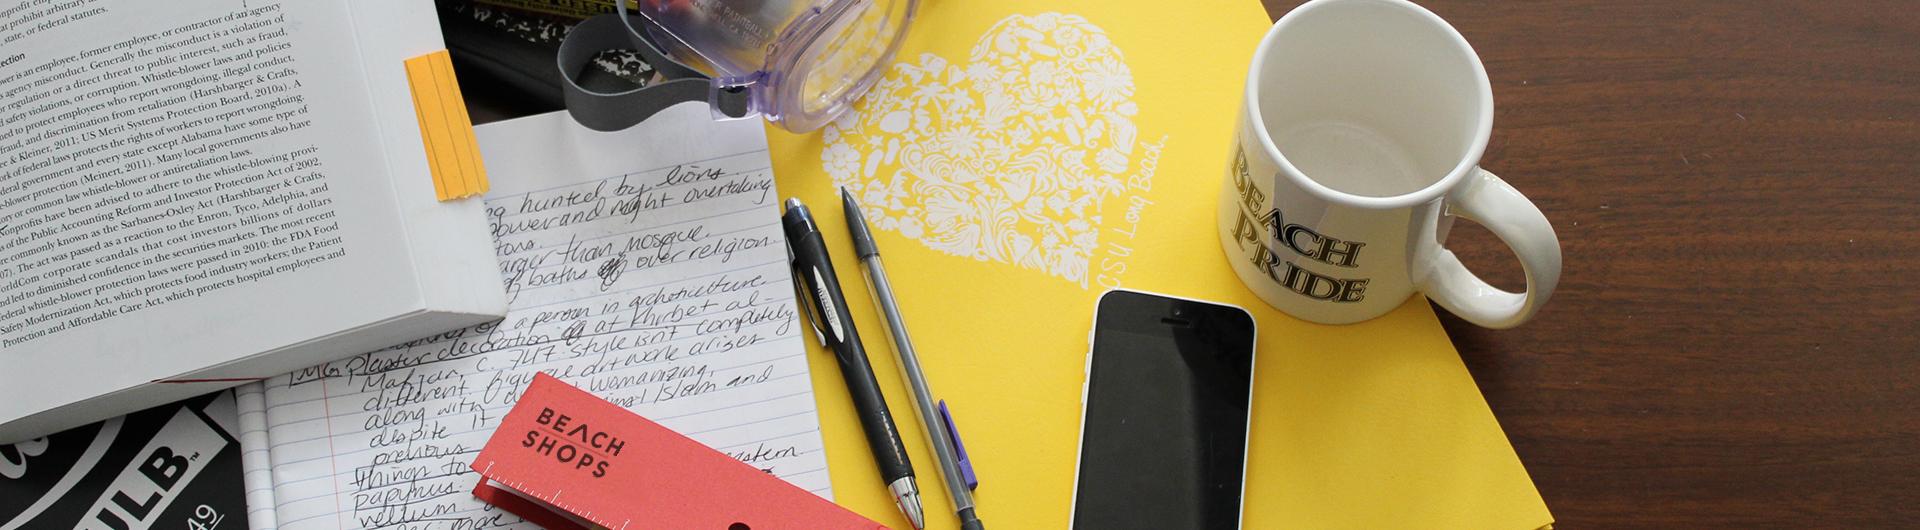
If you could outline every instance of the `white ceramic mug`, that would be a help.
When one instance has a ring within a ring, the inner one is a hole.
[[[1282,16],[1261,42],[1250,69],[1234,154],[1222,193],[1218,224],[1224,249],[1238,276],[1266,302],[1299,318],[1331,325],[1358,322],[1386,314],[1418,291],[1468,321],[1492,328],[1511,328],[1529,319],[1549,299],[1561,271],[1561,254],[1556,234],[1540,210],[1509,184],[1477,166],[1490,136],[1494,106],[1489,81],[1479,58],[1456,30],[1428,10],[1403,0],[1313,0]],[[1455,215],[1480,223],[1510,246],[1525,268],[1526,292],[1505,292],[1479,279],[1442,245]]]

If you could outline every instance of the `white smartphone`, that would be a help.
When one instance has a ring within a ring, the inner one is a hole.
[[[1082,401],[1083,411],[1071,528],[1089,530],[1146,529],[1232,529],[1240,527],[1254,366],[1255,323],[1248,311],[1229,305],[1128,290],[1114,290],[1103,294],[1097,303]]]

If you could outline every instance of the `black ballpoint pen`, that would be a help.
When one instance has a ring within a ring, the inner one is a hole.
[[[883,478],[901,510],[915,529],[924,528],[923,512],[913,471],[904,446],[854,325],[820,231],[804,205],[797,198],[789,198],[782,219],[794,268],[796,289],[804,292],[798,293],[796,302],[808,311],[817,337],[834,352],[867,440]]]

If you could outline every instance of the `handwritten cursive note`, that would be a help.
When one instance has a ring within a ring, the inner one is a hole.
[[[642,126],[613,135],[586,131],[558,113],[480,127],[481,144],[495,187],[487,202],[501,273],[512,303],[502,321],[429,337],[275,378],[267,383],[268,430],[279,528],[290,530],[365,528],[462,529],[534,527],[470,497],[477,476],[465,467],[538,371],[553,375],[825,497],[830,488],[799,321],[796,313],[763,131],[756,121],[713,122],[703,106],[683,106],[655,116]],[[701,477],[660,477],[691,482]]]

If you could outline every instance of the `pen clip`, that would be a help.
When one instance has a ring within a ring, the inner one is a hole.
[[[799,264],[790,244],[786,248],[788,257],[790,280],[793,285],[795,296],[794,301],[802,313],[802,318],[813,331],[817,340],[822,347],[826,346],[825,333],[820,326],[820,319],[813,306],[812,299],[806,295]]]
[[[939,420],[943,426],[943,431],[950,441],[954,449],[959,470],[969,491],[976,490],[979,482],[963,443],[954,424],[949,410],[945,401],[941,399],[938,403]]]

